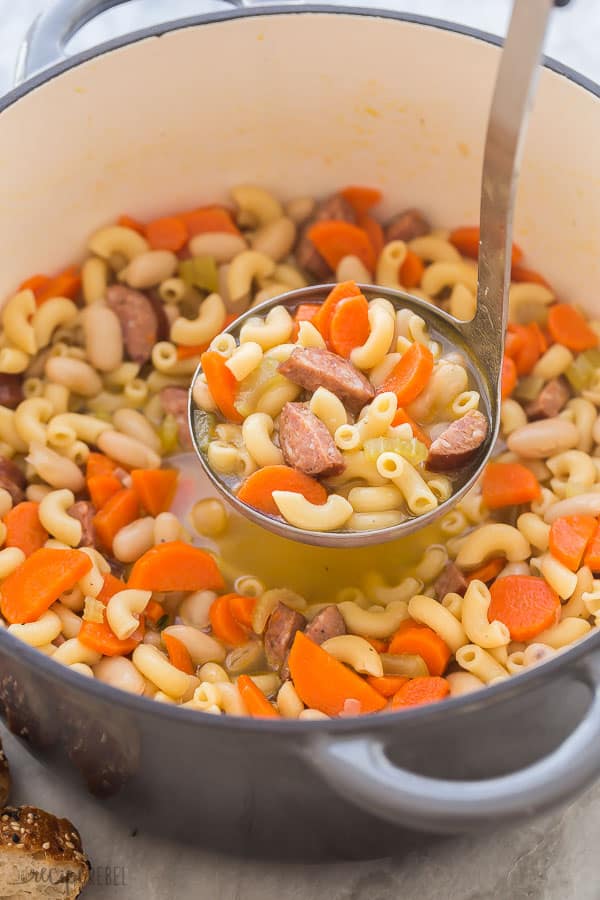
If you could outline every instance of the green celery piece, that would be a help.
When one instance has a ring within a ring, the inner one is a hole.
[[[525,401],[532,401],[537,398],[544,385],[544,379],[538,376],[531,375],[520,378],[514,391],[514,398]]]
[[[198,447],[201,452],[207,453],[209,443],[214,436],[215,428],[217,420],[215,414],[200,410],[194,410],[194,431]]]
[[[177,422],[174,416],[167,414],[163,420],[158,430],[161,443],[161,448],[163,455],[167,455],[176,451],[178,446],[178,431]]]
[[[413,465],[417,465],[422,462],[427,458],[428,452],[425,444],[415,438],[405,439],[395,436],[393,437],[380,437],[367,440],[364,445],[364,451],[366,459],[370,461],[376,461],[380,454],[384,452],[396,452]]]
[[[586,351],[583,353],[579,354],[565,372],[566,377],[575,391],[580,392],[590,386],[597,367],[591,361],[587,354],[596,352],[598,351]]]
[[[234,404],[236,409],[244,418],[254,412],[260,396],[269,388],[280,382],[284,384],[285,380],[277,371],[279,363],[276,359],[266,357],[254,371],[240,382],[236,399]]]
[[[186,284],[212,293],[218,291],[218,272],[216,262],[214,258],[209,256],[203,256],[181,261],[178,268],[179,275]]]

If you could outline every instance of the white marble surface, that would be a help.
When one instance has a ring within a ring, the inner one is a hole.
[[[202,900],[299,900],[321,897],[331,900],[430,900],[595,900],[600,899],[600,866],[597,849],[600,824],[600,784],[563,811],[495,833],[441,840],[425,838],[418,848],[405,853],[400,846],[395,857],[360,863],[340,863],[305,866],[226,859],[198,849],[182,848],[146,835],[141,824],[136,837],[87,795],[67,790],[2,730],[15,778],[14,802],[35,804],[71,818],[81,830],[85,845],[95,865],[93,883],[85,895],[90,900],[109,897],[125,900],[177,900],[192,897]],[[555,16],[548,42],[548,53],[600,82],[600,5],[597,0],[574,0],[572,8]],[[199,0],[135,0],[86,28],[72,43],[77,50],[118,33],[168,18],[169,14],[186,15],[207,7],[218,8],[217,1],[204,4]],[[449,19],[501,34],[506,27],[509,0],[383,0],[373,6],[387,6]],[[0,0],[0,93],[10,88],[17,47],[30,20],[45,5],[41,0]]]

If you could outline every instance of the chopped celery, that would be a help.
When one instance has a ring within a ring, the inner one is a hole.
[[[598,365],[593,360],[598,351],[589,350],[579,354],[567,369],[565,375],[574,390],[580,392],[590,386]],[[589,354],[593,354],[591,358]]]
[[[429,671],[425,662],[420,655],[406,654],[397,654],[383,653],[381,656],[383,666],[384,674],[389,675],[399,675],[406,676],[410,678],[417,677],[424,677],[429,675]]]
[[[209,256],[203,256],[181,261],[178,268],[179,275],[186,284],[209,292],[216,292],[218,289],[218,272],[216,262],[214,258]]]
[[[279,375],[277,371],[279,363],[276,359],[269,357],[264,357],[261,363],[253,372],[240,382],[234,406],[244,418],[254,412],[259,399],[266,389],[276,385],[279,380],[284,381],[283,376]]]
[[[422,462],[427,458],[428,452],[425,444],[415,438],[408,439],[404,439],[397,437],[380,437],[367,440],[364,445],[365,458],[371,462],[376,461],[380,454],[384,452],[396,452],[413,465],[417,465]]]
[[[158,430],[161,443],[161,448],[163,455],[167,455],[176,451],[178,444],[178,430],[177,421],[173,415],[167,414],[163,420]]]
[[[204,453],[207,452],[209,443],[214,436],[216,422],[216,418],[214,414],[201,410],[194,410],[194,432],[199,450]]]
[[[532,401],[537,398],[544,385],[544,379],[538,376],[531,375],[520,378],[514,391],[514,397],[519,400],[526,401]]]

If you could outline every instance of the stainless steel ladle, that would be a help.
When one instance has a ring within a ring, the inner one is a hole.
[[[488,460],[498,434],[500,421],[500,380],[507,320],[514,204],[523,140],[535,90],[544,38],[552,6],[564,6],[567,0],[515,0],[509,29],[500,60],[487,130],[482,178],[477,303],[477,312],[471,321],[463,322],[421,299],[397,290],[369,285],[360,285],[366,298],[384,297],[398,309],[409,308],[424,318],[434,339],[439,337],[462,352],[468,359],[490,427],[485,445],[468,471],[464,482],[449,499],[427,514],[408,519],[394,526],[365,532],[322,532],[301,530],[244,504],[210,468],[196,438],[196,409],[190,392],[190,425],[196,450],[208,477],[234,508],[261,526],[283,537],[313,545],[339,547],[365,546],[397,539],[424,527],[449,511],[473,485]],[[249,317],[266,314],[275,306],[282,305],[292,312],[300,303],[323,303],[332,285],[318,285],[290,292],[267,301],[241,315],[227,330],[237,338],[241,327]],[[194,382],[201,372],[200,366],[194,376]]]

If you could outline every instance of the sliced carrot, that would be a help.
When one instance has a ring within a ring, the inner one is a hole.
[[[490,588],[491,600],[488,611],[488,621],[500,620],[508,627],[512,640],[522,642],[531,640],[543,631],[557,623],[560,617],[561,603],[558,595],[543,578],[525,575],[510,575],[494,581]]]
[[[81,277],[78,267],[72,266],[66,269],[50,280],[46,286],[40,289],[35,293],[37,306],[40,306],[49,299],[56,297],[65,297],[69,299],[75,300],[81,288]]]
[[[46,289],[52,280],[49,276],[42,274],[36,274],[24,280],[19,286],[19,291],[31,289],[37,301],[38,296]]]
[[[247,711],[251,717],[264,718],[280,718],[280,714],[269,701],[263,693],[248,675],[240,675],[237,680],[237,686]]]
[[[410,250],[408,250],[405,258],[400,268],[399,276],[401,284],[408,288],[416,287],[420,284],[425,268],[421,259],[417,254]]]
[[[126,214],[121,214],[117,220],[117,225],[128,228],[143,236],[145,235],[145,226],[134,218]]]
[[[429,448],[432,442],[430,438],[427,434],[408,414],[403,408],[399,408],[396,413],[392,422],[392,426],[396,426],[402,424],[408,424],[411,426],[413,437],[425,444]]]
[[[178,360],[186,360],[196,356],[200,356],[207,350],[210,345],[210,341],[200,345],[176,345],[177,356]]]
[[[96,535],[103,548],[111,552],[114,538],[119,530],[132,522],[139,517],[139,501],[136,493],[132,489],[122,488],[110,498],[96,514],[93,519]]]
[[[409,679],[404,676],[383,675],[385,676],[367,676],[367,682],[384,697],[389,698],[394,696],[397,692]]]
[[[351,185],[338,192],[352,207],[358,217],[368,213],[373,207],[381,202],[383,195],[379,189],[366,186]]]
[[[114,633],[106,620],[106,613],[104,613],[104,619],[102,623],[83,620],[78,636],[81,643],[90,649],[107,656],[125,656],[131,653],[141,642],[144,636],[145,628],[142,619],[136,631],[129,638],[119,639]]]
[[[512,358],[506,355],[505,355],[502,362],[501,381],[501,393],[502,399],[506,399],[511,396],[517,383],[517,375],[516,366]]]
[[[242,595],[231,594],[229,604],[233,616],[236,621],[247,629],[252,629],[252,618],[256,604],[256,598]]]
[[[234,234],[238,235],[240,232],[233,220],[230,212],[225,208],[218,206],[210,206],[199,208],[182,213],[177,216],[185,225],[190,238],[198,234],[205,233],[222,232]]]
[[[308,230],[308,237],[322,257],[326,260],[331,269],[335,271],[340,261],[345,257],[350,255],[358,257],[370,272],[374,271],[376,261],[375,252],[366,232],[358,226],[341,220],[324,220],[315,222]]]
[[[344,711],[347,700],[359,701],[361,714],[379,711],[385,707],[385,699],[362,678],[315,643],[302,632],[297,631],[288,659],[291,678],[298,694],[307,707],[320,710],[330,716],[337,716]]]
[[[333,314],[338,303],[345,299],[360,295],[360,290],[354,280],[338,283],[330,292],[318,311],[312,319],[314,325],[318,329],[325,341],[328,341],[331,321]]]
[[[359,217],[357,223],[367,235],[374,251],[376,258],[378,258],[385,245],[385,237],[383,229],[379,222],[369,215],[364,215]]]
[[[387,652],[389,645],[389,641],[383,639],[370,637],[363,638],[370,644],[371,644],[378,653],[383,653]]]
[[[538,481],[531,471],[519,463],[511,463],[491,462],[486,466],[482,481],[482,495],[484,503],[489,509],[494,509],[531,502],[541,496],[541,489]]]
[[[471,581],[478,580],[487,584],[493,580],[500,572],[506,564],[506,559],[502,557],[495,557],[484,563],[476,569],[472,570],[465,574],[466,580],[470,583]]]
[[[529,323],[529,328],[531,336],[537,343],[540,355],[545,353],[549,346],[549,341],[547,335],[543,332],[538,323],[536,321]]]
[[[86,479],[101,475],[113,475],[119,466],[113,460],[101,453],[92,451],[87,458],[86,467]]]
[[[104,574],[104,580],[102,588],[96,599],[105,604],[107,604],[110,598],[121,591],[126,589],[127,585],[122,581],[111,573],[109,572]]]
[[[326,489],[317,481],[304,473],[287,466],[274,465],[261,468],[252,473],[242,484],[237,493],[238,498],[243,502],[269,515],[280,515],[279,510],[272,497],[273,491],[291,491],[302,494],[306,499],[315,504],[324,504],[327,499]]]
[[[383,383],[378,389],[377,393],[389,391],[395,392],[399,405],[409,404],[417,398],[426,387],[432,372],[434,363],[433,356],[428,347],[419,343],[413,343],[401,358]]]
[[[234,403],[238,384],[233,374],[227,367],[225,357],[218,352],[209,350],[203,353],[201,357],[201,365],[209,387],[211,395],[223,416],[231,422],[242,423],[242,417],[235,407]]]
[[[578,352],[597,347],[600,338],[590,327],[581,313],[571,305],[563,303],[557,303],[549,308],[548,317],[548,329],[553,340],[566,346],[571,350]]]
[[[369,306],[365,297],[361,293],[355,297],[347,298],[339,302],[333,312],[331,320],[329,342],[332,350],[339,355],[347,359],[355,348],[360,347],[365,344],[370,334],[369,315]]]
[[[42,525],[39,518],[39,504],[31,501],[23,501],[12,508],[4,517],[4,523],[6,527],[6,535],[4,543],[6,547],[17,547],[22,550],[25,555],[29,556],[44,545],[49,536],[47,531]]]
[[[413,625],[398,629],[398,630],[391,640],[388,653],[393,654],[409,654],[421,656],[427,666],[430,675],[438,676],[443,674],[448,664],[451,654],[450,648],[446,644],[430,627],[418,625]]]
[[[214,635],[226,644],[234,647],[247,643],[248,639],[248,632],[236,619],[233,614],[231,606],[231,598],[237,595],[231,594],[224,594],[214,600],[210,607],[209,614],[209,619]]]
[[[550,286],[544,277],[536,271],[517,264],[512,266],[511,279],[514,282],[519,283],[523,282],[539,284],[549,288]]]
[[[128,587],[149,590],[156,592],[173,591],[221,590],[225,583],[214,558],[208,552],[181,541],[171,541],[156,545],[141,556],[135,563],[129,575]]]
[[[179,217],[173,216],[167,216],[149,222],[145,227],[145,233],[148,243],[152,249],[159,249],[177,252],[183,248],[189,239],[188,230],[185,223]]]
[[[597,529],[597,522],[594,517],[587,515],[574,515],[560,517],[554,520],[551,526],[549,538],[549,548],[551,555],[573,572],[578,570],[589,543],[593,539]]]
[[[188,649],[183,642],[171,634],[163,632],[162,638],[168,653],[169,660],[174,667],[187,674],[192,675],[195,673],[195,667]]]
[[[178,469],[135,469],[131,471],[132,487],[136,493],[142,507],[152,516],[156,516],[161,513],[169,510],[175,494],[179,475]]]
[[[294,316],[294,323],[292,335],[292,340],[296,342],[299,332],[299,327],[301,322],[313,322],[322,307],[318,304],[300,304],[296,309]]]
[[[25,561],[4,580],[0,589],[0,608],[5,619],[11,624],[21,624],[35,621],[56,601],[63,592],[71,589],[90,569],[92,565],[91,558],[77,550],[69,550],[41,548],[32,553]]]
[[[123,483],[114,475],[109,474],[107,475],[99,475],[93,476],[87,479],[87,487],[93,504],[98,511],[118,492],[123,489]]]
[[[587,566],[596,574],[600,572],[600,522],[599,522],[585,553],[584,558],[584,565]]]
[[[165,607],[157,601],[151,599],[148,603],[144,610],[144,615],[145,619],[155,624],[159,622],[162,617],[166,615]]]
[[[507,355],[511,356],[515,364],[517,374],[521,376],[530,374],[541,355],[546,350],[545,340],[537,323],[531,323],[524,325],[510,323],[508,329],[506,351]]]
[[[478,258],[480,235],[480,231],[479,226],[467,226],[458,228],[451,232],[449,239],[452,244],[456,247],[462,255],[475,259]],[[518,265],[523,257],[523,252],[517,244],[513,243],[511,261],[513,266]]]
[[[450,693],[449,685],[446,679],[435,676],[412,678],[403,686],[399,690],[393,697],[390,704],[392,709],[401,709],[407,707],[423,705],[441,701]]]

